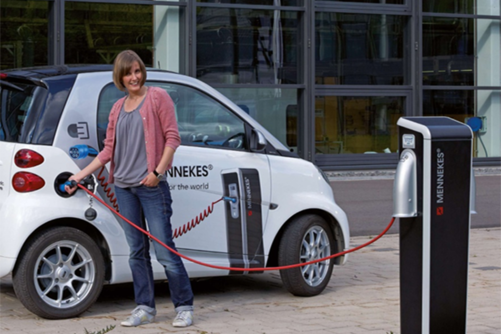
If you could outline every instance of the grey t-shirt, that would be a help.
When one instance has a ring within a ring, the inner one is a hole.
[[[116,127],[116,139],[114,155],[114,161],[115,165],[114,174],[114,184],[120,188],[135,187],[140,185],[139,183],[147,176],[148,172],[146,161],[147,161],[143,122],[139,111],[143,104],[145,97],[135,110],[128,112],[125,111],[123,105],[119,115]]]

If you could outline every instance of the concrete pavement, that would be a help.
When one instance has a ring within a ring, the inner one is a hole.
[[[195,325],[187,329],[176,329],[170,325],[175,314],[165,282],[156,285],[158,317],[155,323],[136,328],[120,328],[120,321],[125,318],[134,307],[132,284],[105,287],[98,302],[80,317],[66,320],[47,320],[39,318],[26,310],[16,298],[8,279],[2,279],[0,285],[0,333],[5,334],[44,333],[84,334],[88,331],[96,332],[110,325],[117,327],[109,332],[113,334],[124,333],[144,334],[163,333],[264,333],[269,334],[302,333],[332,333],[347,334],[378,333],[382,334],[400,333],[399,288],[399,251],[398,234],[385,236],[374,244],[351,255],[346,266],[336,267],[328,287],[321,295],[309,298],[294,297],[283,288],[278,271],[259,275],[240,277],[220,277],[192,283],[196,299]],[[470,252],[467,329],[469,333],[497,334],[501,332],[501,227],[471,229],[470,240]],[[352,238],[352,247],[364,243],[370,239],[367,235]]]

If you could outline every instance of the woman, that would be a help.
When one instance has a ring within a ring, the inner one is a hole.
[[[146,80],[146,69],[140,57],[133,51],[125,50],[116,57],[114,64],[113,81],[120,90],[127,91],[128,95],[115,103],[110,113],[104,148],[88,166],[69,178],[78,182],[111,161],[109,181],[115,183],[115,191],[120,213],[141,228],[146,229],[143,215],[146,219],[150,233],[175,250],[170,219],[172,214],[170,190],[164,174],[171,167],[174,153],[180,142],[173,103],[166,91],[160,88],[143,86]],[[149,238],[125,221],[121,221],[130,249],[129,263],[132,272],[136,307],[122,325],[129,327],[153,322],[156,314],[154,295],[154,282],[149,249]],[[155,242],[154,247],[158,261],[163,265],[168,279],[171,296],[177,315],[172,324],[176,327],[186,327],[191,325],[193,320],[193,295],[188,275],[180,257]],[[77,189],[65,187],[69,194]]]

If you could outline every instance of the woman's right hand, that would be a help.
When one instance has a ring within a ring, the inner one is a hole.
[[[69,185],[65,185],[65,191],[70,195],[72,195],[78,188],[77,186],[71,187]],[[77,175],[73,175],[67,180],[70,181],[76,181],[74,182],[78,183],[82,180],[80,180],[75,176]]]
[[[69,177],[68,181],[75,181],[78,183],[86,177],[94,172],[99,168],[103,166],[104,166],[97,157],[89,164],[89,165],[79,172]],[[78,187],[77,186],[73,187],[66,185],[65,190],[68,194],[72,194],[76,191]]]

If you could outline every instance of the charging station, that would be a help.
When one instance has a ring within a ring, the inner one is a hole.
[[[398,121],[400,159],[395,176],[393,195],[393,212],[400,222],[400,268],[401,334],[420,334],[466,333],[468,261],[469,254],[470,200],[472,173],[472,132],[469,126],[447,117],[402,117]]]

